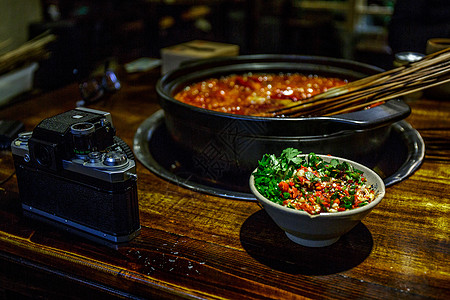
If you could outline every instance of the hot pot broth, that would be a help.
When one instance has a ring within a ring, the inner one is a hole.
[[[293,102],[301,101],[315,95],[326,91],[331,88],[345,85],[348,81],[344,79],[314,75],[306,75],[298,73],[262,74],[247,73],[242,75],[233,75],[223,76],[219,78],[211,78],[190,84],[182,90],[175,94],[174,98],[185,103],[210,110],[241,115],[252,115],[281,108]]]
[[[266,152],[277,153],[288,147],[299,148],[306,152],[327,153],[357,161],[362,161],[371,166],[378,157],[390,135],[392,124],[407,117],[410,112],[409,106],[399,99],[368,109],[363,109],[352,113],[330,116],[275,117],[255,115],[249,116],[210,110],[184,103],[173,97],[191,84],[204,81],[209,78],[219,79],[234,74],[315,74],[326,77],[342,78],[352,82],[380,72],[378,68],[352,61],[338,59],[289,55],[253,55],[248,56],[224,57],[197,61],[183,66],[166,74],[157,82],[156,89],[164,115],[164,124],[171,140],[191,159],[193,167],[202,175],[206,174],[208,182],[232,181],[233,186],[239,186],[245,182],[257,163]]]

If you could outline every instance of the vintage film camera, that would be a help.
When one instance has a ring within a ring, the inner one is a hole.
[[[59,226],[69,231],[106,244],[115,245],[129,241],[139,234],[140,228],[137,193],[137,180],[135,163],[132,151],[115,133],[110,113],[86,108],[77,108],[44,120],[31,132],[22,133],[12,142],[11,147],[15,165],[21,202],[24,214]]]

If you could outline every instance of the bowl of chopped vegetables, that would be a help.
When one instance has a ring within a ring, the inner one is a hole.
[[[385,194],[385,186],[383,180],[372,170],[356,162],[343,158],[312,153],[302,154],[300,150],[292,148],[284,149],[280,156],[265,154],[250,177],[250,189],[269,215],[280,228],[284,230],[288,238],[301,245],[312,247],[321,247],[333,244],[343,235],[348,232],[355,226],[380,203]]]

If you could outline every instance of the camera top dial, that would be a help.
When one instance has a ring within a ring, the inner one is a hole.
[[[124,152],[120,151],[111,151],[107,153],[106,152],[105,157],[103,163],[108,166],[119,166],[124,164],[128,161],[127,158],[127,157]]]

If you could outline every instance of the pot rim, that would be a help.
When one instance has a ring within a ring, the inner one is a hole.
[[[380,126],[398,121],[407,117],[411,112],[410,106],[400,99],[392,99],[381,105],[365,110],[361,110],[344,114],[329,116],[299,117],[271,117],[240,115],[210,110],[184,103],[173,98],[172,95],[174,90],[188,81],[197,78],[197,80],[208,74],[212,75],[226,72],[232,74],[230,71],[241,69],[241,72],[249,72],[244,69],[250,66],[256,70],[264,71],[271,67],[275,69],[281,66],[287,67],[286,63],[293,62],[306,65],[315,66],[334,67],[349,71],[358,71],[350,67],[360,68],[362,72],[372,72],[375,74],[384,70],[374,66],[346,59],[312,56],[269,54],[259,54],[257,55],[247,55],[228,57],[218,57],[198,60],[184,64],[180,68],[170,71],[158,80],[156,87],[157,94],[165,101],[172,104],[178,105],[194,113],[203,114],[225,118],[242,120],[270,122],[318,122],[329,121],[347,126],[350,129],[361,129]],[[163,109],[165,108],[163,100],[161,102]]]

